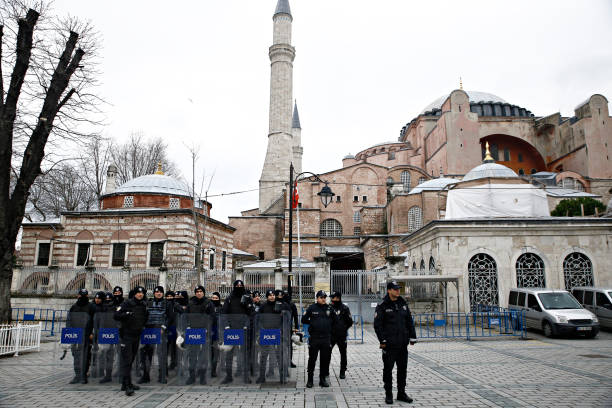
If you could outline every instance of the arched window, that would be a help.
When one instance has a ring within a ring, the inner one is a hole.
[[[575,252],[570,254],[564,259],[563,266],[566,290],[571,290],[575,287],[580,286],[593,286],[594,282],[592,263],[588,257],[581,253]]]
[[[426,273],[425,263],[423,259],[422,258],[420,265],[420,275],[425,275]]]
[[[408,192],[410,189],[411,179],[410,172],[408,171],[403,171],[401,174],[401,182],[403,186],[403,190],[404,192]]]
[[[353,215],[353,220],[356,224],[357,223],[361,222],[361,215],[359,211],[355,211]]]
[[[468,274],[469,288],[470,306],[472,310],[477,310],[478,304],[491,305],[498,305],[498,290],[497,269],[495,260],[490,256],[484,253],[480,253],[473,256],[468,263]]]
[[[438,282],[434,282],[429,284],[429,288],[430,294],[431,297],[435,297],[439,296],[440,292],[440,286]],[[435,263],[434,257],[430,257],[429,260],[429,275],[437,275],[437,269]]]
[[[416,262],[413,262],[412,267],[412,275],[417,275],[417,271]]]
[[[341,223],[334,219],[327,219],[322,222],[320,228],[320,237],[337,237],[342,235],[342,228]]]
[[[570,189],[578,191],[585,191],[584,185],[578,180],[572,177],[566,177],[557,182],[557,186],[566,189]]]
[[[524,253],[516,260],[517,288],[545,288],[544,262],[539,256],[533,253]]]
[[[409,209],[408,214],[408,220],[409,232],[415,231],[421,228],[423,224],[422,217],[422,210],[419,206],[414,206]]]
[[[436,275],[437,273],[434,257],[430,257],[429,262],[429,275]]]

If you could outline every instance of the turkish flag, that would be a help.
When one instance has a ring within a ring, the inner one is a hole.
[[[293,196],[292,201],[292,208],[295,209],[298,207],[299,197],[297,184],[297,180],[295,183]]]

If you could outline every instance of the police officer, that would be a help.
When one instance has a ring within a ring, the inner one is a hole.
[[[280,352],[278,349],[269,347],[261,351],[259,358],[259,376],[256,381],[256,383],[265,383],[265,374],[267,361],[270,360],[270,376],[272,376],[272,372],[274,371],[272,357],[275,357],[276,361],[274,362],[279,369],[282,369]],[[266,301],[259,309],[258,314],[279,314],[285,311],[289,312],[290,308],[281,300],[277,300],[273,290],[268,290],[266,293]]]
[[[112,381],[112,375],[113,367],[115,359],[115,351],[112,347],[105,350],[99,352],[98,356],[100,365],[104,374],[103,378],[100,380],[100,384],[106,383]],[[114,295],[110,292],[106,292],[101,312],[106,313],[112,312],[115,310],[114,301]]]
[[[316,293],[316,303],[309,306],[302,318],[302,324],[308,324],[309,338],[309,354],[307,370],[308,376],[306,387],[313,388],[314,371],[318,354],[321,354],[319,367],[320,367],[319,385],[322,387],[330,387],[327,378],[329,374],[329,367],[331,355],[331,341],[332,327],[337,324],[337,317],[331,306],[326,303],[327,294],[321,290]]]
[[[282,299],[289,307],[291,311],[291,316],[293,324],[293,328],[292,332],[294,333],[298,332],[299,328],[299,322],[297,308],[295,304],[291,299],[291,294],[287,291],[283,291]],[[289,348],[291,362],[290,363],[290,368],[296,368],[296,365],[292,362],[293,352],[293,347]],[[289,337],[293,333],[288,333]]]
[[[72,320],[72,324],[78,324],[76,315],[72,315],[73,313],[78,314],[88,314],[86,325],[84,329],[84,334],[83,343],[81,347],[77,345],[72,345],[71,350],[73,357],[75,376],[69,383],[74,384],[78,383],[87,384],[87,379],[91,356],[91,342],[93,338],[93,316],[95,312],[95,305],[89,302],[88,293],[87,289],[79,289],[77,301],[73,304],[69,310],[69,315],[68,319]],[[83,358],[87,360],[83,363]]]
[[[250,317],[254,313],[254,308],[252,298],[246,294],[246,289],[242,280],[236,280],[233,284],[233,289],[229,296],[226,299],[223,305],[222,314],[243,314]],[[233,356],[236,350],[235,346],[232,350],[228,351],[226,357],[226,377],[223,379],[222,384],[227,384],[233,381],[232,367],[233,361]]]
[[[94,313],[102,313],[106,311],[106,307],[104,304],[104,302],[106,295],[103,291],[98,291],[94,297],[94,301],[93,306]]]
[[[133,291],[133,298],[124,301],[116,310],[113,317],[121,323],[120,332],[120,343],[121,349],[120,370],[122,378],[122,386],[121,390],[125,392],[127,396],[131,396],[139,387],[133,384],[131,378],[131,373],[132,365],[138,351],[140,336],[148,319],[148,314],[146,305],[144,298],[146,291],[143,287],[137,286]]]
[[[167,383],[166,375],[167,373],[167,331],[169,316],[174,314],[174,310],[170,309],[172,305],[168,304],[164,298],[164,289],[161,285],[154,288],[153,298],[147,301],[147,306],[148,318],[146,324],[146,328],[160,328],[162,332],[161,341],[160,345],[147,344],[142,347],[141,352],[141,359],[143,367],[143,375],[138,381],[139,384],[150,382],[150,372],[154,351],[158,352],[159,371],[158,376],[158,381],[163,384]]]
[[[182,311],[182,309],[179,309],[174,299],[175,292],[169,290],[165,292],[165,297],[168,308],[173,313],[169,313],[167,317],[168,318],[167,341],[167,353],[170,357],[170,361],[169,370],[172,370],[176,368],[176,359],[177,355],[176,344],[176,340],[177,336],[176,331],[176,325],[178,316]]]
[[[398,391],[397,400],[409,403],[413,401],[405,392],[406,383],[408,352],[408,344],[412,345],[416,344],[416,334],[411,313],[407,303],[400,295],[399,291],[400,287],[395,281],[389,281],[387,285],[387,294],[377,307],[375,313],[374,328],[382,350],[383,367],[383,379],[385,391],[385,401],[388,405],[393,403],[392,384],[392,371],[395,364],[397,364],[397,385]]]
[[[353,322],[352,316],[349,307],[345,304],[342,303],[340,291],[334,291],[331,296],[331,305],[338,319],[338,324],[334,325],[332,332],[332,341],[331,346],[333,352],[333,347],[337,345],[341,356],[340,371],[339,379],[345,379],[345,374],[347,367],[347,331],[352,326]]]
[[[219,292],[212,292],[211,297],[211,301],[214,308],[214,312],[212,328],[211,357],[212,361],[211,362],[212,367],[211,372],[211,377],[216,377],[217,375],[216,371],[219,358],[219,346],[218,342],[219,338],[219,316],[221,312],[222,308],[221,300],[221,296]]]
[[[115,307],[118,307],[124,302],[123,291],[122,287],[118,286],[115,286],[113,290],[113,302]]]
[[[199,375],[201,385],[206,384],[205,370],[207,369],[207,363],[206,356],[200,354],[200,346],[194,344],[189,351],[189,376],[186,382],[186,385],[190,385],[195,382],[196,372],[196,367],[198,367],[197,375]],[[201,285],[197,285],[194,291],[195,296],[190,299],[187,312],[190,314],[202,314],[207,315],[212,318],[214,315],[214,306],[212,302],[205,297],[205,288]],[[197,363],[202,359],[204,359],[202,364]]]
[[[258,313],[261,306],[262,306],[266,303],[265,300],[261,300],[261,292],[257,290],[256,290],[252,292],[253,304],[254,309],[254,313]]]

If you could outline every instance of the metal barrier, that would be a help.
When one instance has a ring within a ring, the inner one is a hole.
[[[522,339],[526,338],[524,311],[517,311],[498,308],[490,311],[463,313],[429,313],[412,315],[418,340],[419,339],[464,338],[468,340],[472,338],[497,337],[518,337]]]
[[[364,342],[364,324],[363,319],[361,315],[353,315],[353,324],[350,329],[349,327],[347,341],[360,341],[362,345]],[[358,330],[357,325],[360,325]],[[352,337],[350,334],[352,330]],[[360,336],[357,335],[360,333]]]
[[[59,322],[65,321],[68,310],[43,309],[31,308],[12,308],[12,321],[19,323],[20,322],[39,322],[41,325],[41,332],[49,332],[48,336],[54,336],[59,330]]]
[[[21,351],[35,350],[39,351],[40,347],[41,323],[35,324],[25,324],[15,323],[17,324],[4,325],[0,325],[0,356],[4,355],[12,354],[17,357]]]

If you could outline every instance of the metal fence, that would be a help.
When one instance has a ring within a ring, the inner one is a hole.
[[[347,304],[351,310],[362,317],[365,322],[373,322],[376,303],[380,301],[386,293],[386,288],[387,270],[331,270],[331,291],[339,291],[342,295],[343,302]]]
[[[235,279],[235,273],[232,271],[205,271],[205,285],[206,291],[209,296],[212,292],[216,291],[220,293],[223,300],[230,294],[232,290],[232,286]]]
[[[41,332],[46,333],[50,336],[54,336],[58,331],[58,322],[65,321],[67,313],[67,310],[44,309],[34,308],[11,308],[11,320],[14,322],[37,322],[41,324]]]
[[[0,355],[4,355],[13,354],[14,356],[18,356],[19,352],[33,350],[39,351],[40,347],[41,329],[41,323],[33,324],[26,324],[17,323],[13,324],[6,324],[0,325]]]
[[[512,337],[526,338],[524,311],[518,311],[499,308],[495,311],[490,311],[463,313],[426,313],[413,315],[417,339],[433,339],[464,338],[468,340],[475,338]]]

